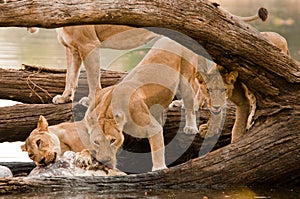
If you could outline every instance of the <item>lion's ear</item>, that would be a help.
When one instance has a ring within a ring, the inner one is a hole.
[[[37,127],[38,129],[44,131],[48,131],[48,123],[46,119],[41,115],[38,122]]]
[[[24,152],[28,151],[27,150],[26,144],[22,144],[24,145],[21,145],[21,150]]]
[[[114,118],[117,124],[122,125],[126,124],[124,123],[126,122],[124,113],[119,112],[114,114]]]
[[[233,71],[228,74],[226,74],[226,82],[229,84],[234,84],[236,81],[238,76],[238,72],[237,71]]]

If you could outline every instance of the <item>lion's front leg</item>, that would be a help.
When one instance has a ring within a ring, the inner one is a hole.
[[[81,104],[88,107],[95,97],[97,88],[100,88],[101,90],[100,75],[100,65],[99,48],[97,47],[91,51],[83,61],[84,65],[86,69],[87,75],[87,79],[89,87],[89,93],[88,97],[84,97],[78,102]]]
[[[151,149],[152,159],[153,164],[152,171],[159,170],[167,168],[165,162],[165,152],[164,145],[163,132],[161,129],[161,131],[152,136],[148,138],[150,145]]]
[[[187,110],[185,111],[186,117],[186,124],[184,128],[185,129],[183,129],[186,134],[197,134],[198,132],[198,130],[196,122],[196,115],[195,111],[191,110]]]
[[[70,48],[66,47],[66,55],[67,65],[66,82],[65,89],[62,95],[56,95],[52,100],[53,103],[56,104],[60,104],[67,103],[73,101],[74,97],[75,89],[76,89],[80,71],[80,67],[82,62],[78,51],[76,50],[71,50]]]

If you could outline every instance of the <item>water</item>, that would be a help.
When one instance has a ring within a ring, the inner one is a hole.
[[[29,34],[25,28],[0,28],[0,67],[5,68],[20,68],[22,64],[29,64],[45,66],[52,67],[65,67],[65,54],[64,49],[57,40],[55,30],[42,30],[35,34]]]
[[[55,30],[43,29],[37,34],[29,34],[25,28],[0,28],[0,68],[21,68],[22,63],[27,64],[58,68],[65,68],[65,55],[64,48],[57,40]],[[279,33],[287,39],[291,55],[295,59],[299,61],[300,57],[300,0],[270,0],[266,1],[260,0],[217,0],[224,8],[237,15],[246,16],[256,13],[259,7],[264,7],[268,9],[270,14],[268,20],[265,22],[258,21],[250,24],[255,27],[260,31],[274,31]],[[0,198],[40,198],[42,197],[51,198],[59,196],[59,198],[154,198],[182,198],[201,199],[207,196],[209,199],[214,198],[225,198],[248,199],[259,198],[300,199],[300,190],[292,188],[275,188],[277,189],[265,188],[258,189],[250,188],[246,188],[228,189],[220,191],[208,190],[192,192],[171,191],[167,193],[159,193],[160,190],[147,192],[124,194],[116,194],[110,195],[98,193],[74,193],[66,191],[64,192],[54,192],[46,194],[35,193],[15,196],[0,196]],[[127,70],[129,68],[123,68],[123,66],[133,62],[134,58],[132,58],[133,54],[129,54],[125,51],[106,50],[101,50],[101,63],[102,67],[110,67],[110,69]],[[137,50],[134,55],[143,56],[146,51]]]
[[[44,198],[49,199],[57,197],[63,199],[92,199],[97,198],[120,199],[130,198],[143,199],[208,199],[299,199],[299,191],[298,193],[294,190],[290,189],[278,188],[275,189],[266,187],[264,188],[257,189],[245,187],[238,187],[240,188],[235,188],[223,190],[216,190],[206,189],[195,191],[192,190],[188,191],[172,190],[174,191],[163,192],[158,189],[156,190],[139,191],[133,192],[129,192],[125,190],[119,193],[111,193],[107,190],[93,190],[81,192],[75,192],[70,190],[60,191],[53,191],[46,193],[28,193],[20,194],[16,195],[0,196],[1,199],[21,199],[26,198],[35,199]]]

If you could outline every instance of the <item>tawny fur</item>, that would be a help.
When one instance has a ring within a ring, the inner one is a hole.
[[[48,126],[47,120],[41,115],[38,123],[37,128],[32,131],[29,136],[21,147],[22,151],[27,152],[30,158],[39,166],[44,166],[48,165],[57,161],[62,154],[66,151],[70,151],[79,152],[85,149],[80,137],[79,136],[78,131],[87,131],[81,121],[73,123],[67,122],[52,126]]]

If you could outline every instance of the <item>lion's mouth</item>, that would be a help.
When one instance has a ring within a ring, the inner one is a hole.
[[[58,153],[54,152],[54,157],[52,161],[51,162],[51,163],[55,163],[57,158],[57,154]]]
[[[221,113],[221,108],[220,110],[214,111],[211,110],[210,112],[215,115],[217,115]]]
[[[114,166],[111,164],[107,164],[109,165],[105,165],[106,168],[110,170],[114,169]]]
[[[44,157],[38,162],[39,166],[42,166],[43,167],[47,165],[45,161],[46,161],[46,158]]]

